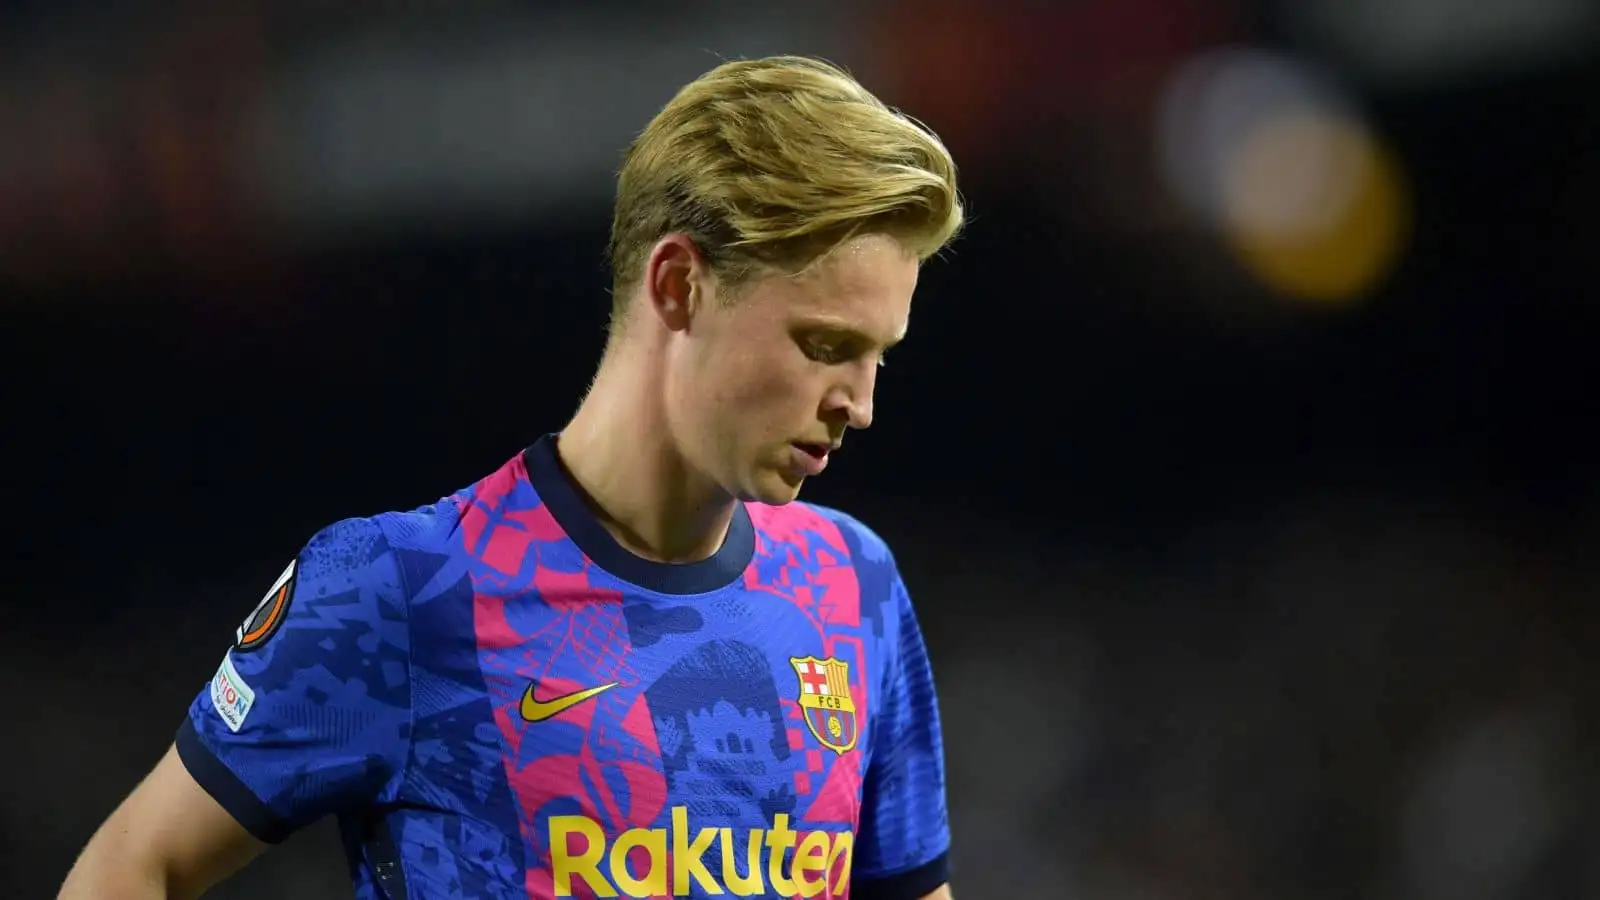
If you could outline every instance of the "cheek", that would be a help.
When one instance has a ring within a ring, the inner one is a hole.
[[[810,392],[814,378],[805,365],[796,365],[780,358],[752,356],[722,383],[718,392],[720,405],[762,430],[791,430],[796,416],[803,416],[813,405]]]

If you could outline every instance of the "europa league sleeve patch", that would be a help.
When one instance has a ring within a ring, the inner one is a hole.
[[[258,605],[236,631],[235,649],[239,651],[250,651],[258,648],[270,640],[281,626],[287,616],[294,592],[297,570],[297,561],[292,560],[273,584]]]

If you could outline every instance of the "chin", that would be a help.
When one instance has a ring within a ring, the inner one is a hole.
[[[773,472],[760,473],[749,483],[742,499],[774,506],[782,506],[797,499],[804,479],[791,480]]]

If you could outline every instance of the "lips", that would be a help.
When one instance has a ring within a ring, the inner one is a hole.
[[[827,466],[830,453],[837,445],[823,443],[793,442],[793,466],[796,473],[802,476],[818,476]]]

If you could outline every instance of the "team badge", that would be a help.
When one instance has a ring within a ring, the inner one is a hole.
[[[250,651],[261,646],[271,639],[287,616],[294,590],[297,570],[296,561],[292,560],[277,579],[257,606],[236,631],[235,650]]]
[[[808,729],[821,744],[841,755],[854,748],[858,739],[858,722],[855,705],[849,690],[849,663],[830,658],[798,657],[790,659],[799,680],[798,702]]]

